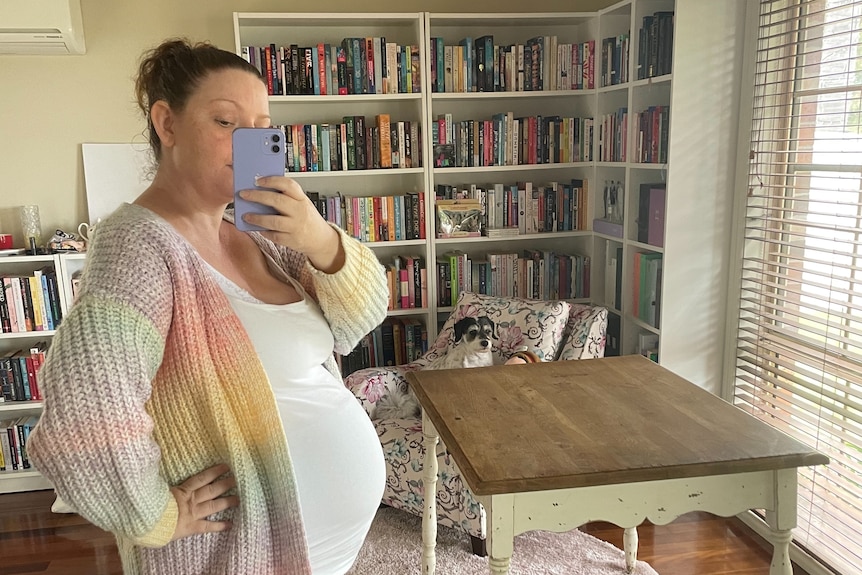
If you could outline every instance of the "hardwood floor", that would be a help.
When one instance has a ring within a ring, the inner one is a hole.
[[[49,512],[54,495],[50,490],[26,493],[0,495],[0,575],[122,575],[113,537],[76,515],[62,515]],[[737,519],[717,518],[704,513],[692,513],[684,516],[667,526],[643,526],[639,528],[639,558],[651,564],[660,575],[763,575],[768,573],[771,553],[761,546],[754,533]],[[622,530],[609,524],[595,523],[582,528],[589,533],[622,548]],[[801,570],[795,569],[795,575],[805,575]]]

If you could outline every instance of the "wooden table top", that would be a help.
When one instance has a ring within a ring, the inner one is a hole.
[[[407,373],[408,381],[476,496],[790,468],[828,463],[829,458],[638,354],[623,357],[476,368],[468,370],[432,370]]]

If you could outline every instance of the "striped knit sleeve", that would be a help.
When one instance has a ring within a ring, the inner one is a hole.
[[[373,252],[358,241],[350,237],[342,230],[338,229],[345,254],[345,264],[340,270],[332,274],[328,274],[316,269],[306,261],[304,273],[301,278],[311,277],[320,307],[329,323],[335,339],[335,352],[344,355],[349,353],[363,337],[381,323],[386,316],[389,297],[387,282],[384,269]]]
[[[348,354],[361,339],[384,320],[388,304],[388,288],[384,268],[370,249],[348,235],[334,224],[345,252],[345,263],[339,271],[329,274],[314,268],[304,255],[281,247],[279,255],[287,273],[299,280],[305,290],[315,298],[330,325],[335,341],[335,352],[342,354]]]
[[[145,407],[164,351],[165,335],[171,312],[171,292],[167,272],[155,249],[136,249],[136,253],[123,253],[108,229],[100,230],[82,281],[82,295],[64,319],[53,340],[40,376],[45,398],[44,411],[29,440],[28,453],[35,465],[54,485],[58,494],[87,520],[140,546],[161,546],[170,541],[176,526],[178,506],[159,470],[160,450],[153,438],[153,423]]]

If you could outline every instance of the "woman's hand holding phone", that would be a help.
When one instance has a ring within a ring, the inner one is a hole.
[[[257,231],[274,242],[304,254],[317,269],[331,274],[340,269],[344,261],[344,253],[338,233],[325,221],[299,185],[292,179],[285,177],[285,140],[283,132],[278,128],[252,128],[240,127],[233,130],[232,139],[236,228],[243,231]]]
[[[258,177],[256,185],[273,191],[249,189],[240,191],[239,195],[242,199],[267,206],[277,213],[271,214],[245,213],[241,216],[245,222],[266,229],[260,233],[273,242],[305,254],[316,268],[327,273],[332,273],[340,269],[344,261],[344,254],[339,235],[323,218],[297,182],[290,178],[281,176]]]

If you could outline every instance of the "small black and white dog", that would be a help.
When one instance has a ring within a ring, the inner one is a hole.
[[[454,324],[454,347],[448,353],[434,360],[423,369],[453,369],[492,366],[493,360],[491,340],[497,338],[496,327],[493,321],[485,315],[477,318],[465,317]],[[420,407],[417,399],[411,390],[402,391],[398,388],[390,391],[377,402],[374,414],[375,419],[420,417]]]

